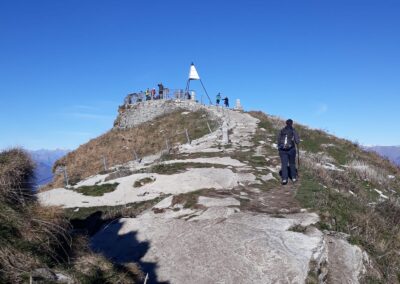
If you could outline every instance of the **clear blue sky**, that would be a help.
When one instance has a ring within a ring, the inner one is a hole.
[[[221,92],[232,99],[240,98],[246,110],[260,110],[294,120],[312,127],[326,129],[332,133],[365,144],[400,145],[399,117],[400,104],[400,0],[341,0],[223,1],[107,0],[86,1],[80,0],[0,0],[0,148],[18,145],[31,149],[46,148],[74,148],[111,128],[117,113],[117,107],[127,93],[155,86],[159,81],[171,88],[184,88],[190,62],[194,61],[210,94]],[[192,87],[202,90],[196,81]]]

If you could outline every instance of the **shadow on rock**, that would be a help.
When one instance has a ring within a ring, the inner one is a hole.
[[[114,262],[122,264],[134,262],[138,264],[146,275],[147,273],[149,278],[147,284],[167,284],[170,282],[158,282],[156,273],[157,263],[145,262],[141,260],[150,248],[150,243],[146,241],[140,242],[137,238],[137,232],[133,231],[123,234],[119,233],[123,224],[120,219],[112,222],[97,232],[91,239],[91,247],[94,252],[103,254],[104,256]]]

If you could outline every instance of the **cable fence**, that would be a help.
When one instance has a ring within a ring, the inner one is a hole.
[[[127,95],[124,100],[124,104],[127,105],[133,104],[146,101],[155,100],[196,100],[196,91],[192,90],[174,89],[165,88],[161,90],[157,90],[153,89],[148,91],[135,92]]]

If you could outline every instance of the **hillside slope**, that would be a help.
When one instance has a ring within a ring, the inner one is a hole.
[[[296,126],[302,138],[301,149],[300,181],[294,185],[280,186],[278,173],[280,166],[275,141],[276,133],[283,124],[283,120],[257,112],[243,113],[209,106],[208,111],[220,118],[229,130],[230,143],[224,143],[222,128],[200,137],[189,144],[175,144],[169,153],[146,156],[142,155],[142,162],[130,161],[82,180],[70,188],[56,188],[39,194],[42,204],[63,206],[73,222],[83,227],[92,224],[95,228],[89,232],[93,250],[119,263],[137,263],[149,277],[149,283],[214,283],[218,282],[235,283],[399,283],[400,226],[398,218],[399,214],[400,173],[398,168],[373,153],[365,152],[356,145],[318,130],[313,130],[300,125]],[[90,158],[81,153],[80,160]],[[129,131],[139,131],[134,127]]]
[[[115,128],[100,136],[82,145],[76,150],[70,152],[64,157],[55,163],[53,169],[62,166],[66,166],[69,179],[69,184],[75,184],[81,180],[97,173],[105,173],[114,166],[123,164],[129,161],[142,158],[145,156],[158,153],[178,143],[182,143],[187,140],[185,129],[187,130],[190,139],[195,139],[204,135],[209,132],[207,124],[212,128],[215,129],[218,123],[215,119],[211,119],[205,111],[187,112],[182,110],[178,110],[174,112],[160,116],[153,120],[142,124],[134,128],[122,129]],[[64,186],[64,178],[61,174],[56,176],[54,181],[49,187]]]

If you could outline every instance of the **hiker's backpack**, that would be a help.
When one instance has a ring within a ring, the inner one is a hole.
[[[291,149],[294,145],[294,130],[291,128],[284,128],[280,133],[280,137],[279,144],[280,148],[287,150],[287,149]]]

